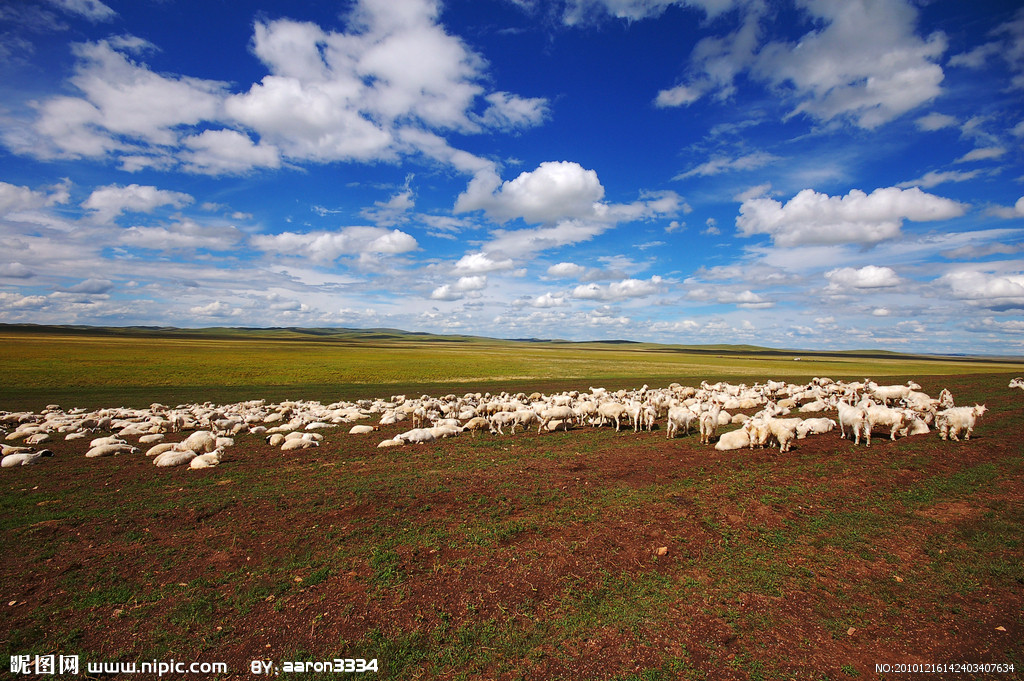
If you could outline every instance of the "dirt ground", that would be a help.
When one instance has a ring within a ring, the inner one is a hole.
[[[90,660],[196,660],[228,663],[228,678],[249,678],[252,660],[379,658],[381,670],[358,678],[587,679],[806,679],[1015,678],[1024,664],[1024,545],[1023,399],[1000,394],[970,442],[944,442],[933,434],[857,447],[834,432],[798,441],[789,455],[772,449],[719,452],[689,436],[667,441],[662,430],[639,434],[591,428],[565,433],[461,437],[397,449],[377,449],[375,443],[406,428],[397,425],[361,438],[335,430],[320,448],[285,454],[255,436],[240,436],[222,465],[211,470],[157,469],[142,454],[85,460],[86,441],[56,443],[54,459],[38,466],[3,471],[5,557],[0,565],[0,634],[9,655],[75,652]],[[1015,664],[1015,673],[900,673],[900,666],[951,663]],[[346,678],[334,673],[293,678]]]

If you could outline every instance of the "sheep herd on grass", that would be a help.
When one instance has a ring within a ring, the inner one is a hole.
[[[319,446],[325,437],[319,431],[350,425],[349,435],[370,435],[385,426],[408,422],[411,428],[378,443],[381,448],[423,443],[464,434],[506,436],[536,426],[537,433],[595,427],[651,431],[662,422],[668,440],[697,431],[699,442],[721,451],[776,446],[783,452],[791,451],[794,441],[840,429],[841,437],[870,445],[872,433],[883,432],[890,440],[937,431],[941,439],[969,440],[977,421],[986,411],[985,405],[956,406],[948,389],[933,399],[913,380],[901,385],[882,385],[870,380],[848,382],[816,377],[804,385],[771,380],[751,385],[722,382],[691,387],[673,383],[667,387],[611,391],[601,388],[552,394],[469,393],[462,395],[405,397],[324,404],[314,401],[290,401],[269,405],[264,399],[228,405],[196,404],[171,407],[156,403],[145,409],[64,410],[51,404],[41,412],[0,412],[2,468],[38,464],[53,454],[49,449],[34,450],[39,444],[90,437],[102,432],[111,434],[91,439],[86,458],[139,454],[142,445],[157,467],[209,468],[219,464],[239,433],[263,434],[269,444],[287,452]],[[790,415],[834,412],[834,418]],[[1024,389],[1024,379],[1015,378],[1009,386]],[[740,427],[719,434],[719,430],[734,423]]]

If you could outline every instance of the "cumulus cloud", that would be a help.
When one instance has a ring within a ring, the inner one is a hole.
[[[948,286],[954,297],[968,302],[972,305],[999,311],[1024,309],[1024,272],[1003,273],[973,269],[960,269],[942,276],[938,281]]]
[[[29,126],[30,134],[6,130],[5,141],[15,152],[42,158],[117,157],[129,171],[151,167],[209,174],[243,173],[255,168],[276,168],[286,162],[378,161],[418,153],[450,164],[461,171],[476,172],[490,163],[450,147],[433,131],[475,133],[490,130],[513,130],[540,124],[547,115],[547,101],[502,91],[487,92],[486,61],[441,25],[438,0],[360,0],[347,12],[345,30],[331,31],[312,23],[284,19],[255,21],[250,50],[267,67],[268,74],[241,92],[231,92],[227,83],[174,74],[158,74],[135,57],[156,47],[139,38],[125,36],[73,46],[77,62],[70,84],[78,93],[47,98],[35,105],[37,114]],[[95,0],[59,0],[95,14],[105,6]]]
[[[569,262],[562,262],[551,266],[546,270],[549,276],[561,278],[578,278],[586,272],[586,268],[577,264]]]
[[[1000,217],[1009,218],[1013,218],[1024,217],[1024,196],[1023,196],[1017,200],[1014,206],[1010,207],[996,207],[990,210],[992,213]]]
[[[846,291],[852,289],[874,289],[895,287],[900,284],[900,280],[895,271],[888,267],[882,267],[870,265],[858,269],[847,267],[834,269],[826,273],[825,277],[829,282],[828,291]]]
[[[38,106],[39,116],[34,126],[36,137],[30,146],[16,146],[17,151],[43,157],[100,157],[112,152],[139,152],[141,145],[172,146],[178,143],[177,127],[217,120],[225,85],[219,82],[182,76],[166,76],[155,73],[143,64],[137,63],[108,40],[75,45],[72,49],[79,60],[70,83],[82,93],[81,97],[60,96],[43,101]],[[140,49],[145,41],[120,41],[119,46]]]
[[[500,224],[519,217],[529,223],[549,223],[576,218],[587,218],[595,215],[598,203],[604,197],[604,190],[595,171],[586,169],[574,162],[543,162],[533,171],[523,172],[515,179],[501,183],[496,175],[485,174],[474,178],[466,192],[460,195],[455,206],[456,213],[482,210]]]
[[[464,255],[455,265],[453,269],[456,273],[474,273],[481,274],[499,271],[511,270],[514,266],[513,260],[507,259],[494,259],[487,254],[482,252],[478,252]]]
[[[162,206],[183,207],[193,202],[193,197],[185,193],[159,189],[153,186],[142,186],[134,183],[126,186],[110,185],[95,189],[81,206],[86,209],[92,211],[98,221],[108,221],[125,212],[149,213]]]
[[[661,276],[656,275],[646,280],[629,279],[604,285],[593,283],[580,285],[574,288],[571,294],[573,298],[589,300],[616,301],[649,296],[664,291],[666,286]]]
[[[394,254],[405,253],[416,249],[418,245],[414,237],[397,229],[391,230],[379,227],[354,226],[343,228],[337,232],[313,231],[305,233],[285,232],[273,235],[258,235],[251,238],[252,244],[260,250],[274,255],[303,257],[319,263],[329,263],[345,256],[359,256],[365,254]]]
[[[450,301],[462,299],[468,294],[476,293],[486,288],[487,282],[486,276],[477,275],[460,277],[454,284],[446,284],[438,287],[433,290],[430,296],[431,299],[438,300]]]
[[[917,188],[903,189],[893,187],[877,189],[870,194],[854,189],[845,196],[829,196],[806,188],[784,204],[766,197],[747,199],[742,203],[736,225],[742,235],[769,234],[777,246],[853,243],[873,244],[900,236],[903,220],[928,221],[950,219],[965,214],[966,206],[952,200],[926,193]]]
[[[186,218],[167,226],[133,226],[125,230],[117,237],[119,245],[134,248],[163,251],[188,251],[205,250],[223,252],[236,248],[243,240],[244,236],[238,229],[232,226],[207,226]]]
[[[65,203],[69,197],[68,187],[66,183],[55,187],[51,192],[33,190],[28,187],[16,185],[0,181],[0,216],[8,216],[22,212],[36,210],[52,205]]]
[[[707,93],[726,100],[735,92],[737,79],[743,74],[774,86],[777,92],[789,95],[796,103],[791,114],[807,114],[819,120],[848,119],[860,127],[872,129],[939,96],[944,75],[937,62],[947,48],[945,35],[937,32],[922,40],[916,33],[917,12],[913,6],[900,0],[881,0],[877,2],[805,3],[798,5],[814,28],[795,41],[769,39],[770,21],[774,16],[763,2],[731,2],[699,3],[711,17],[739,5],[739,25],[728,35],[703,38],[691,52],[689,73],[684,83],[659,92],[654,104],[661,107],[689,105]],[[580,1],[576,5],[603,4],[615,15],[642,18],[656,14],[668,4],[693,4],[686,2],[646,2],[624,0]]]

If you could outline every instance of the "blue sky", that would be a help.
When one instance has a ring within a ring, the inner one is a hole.
[[[672,343],[751,343],[776,347],[1019,354],[1024,351],[1024,13],[1017,2],[761,0],[385,0],[282,2],[142,0],[7,0],[0,10],[0,322],[119,325],[384,327],[505,337],[636,340]]]

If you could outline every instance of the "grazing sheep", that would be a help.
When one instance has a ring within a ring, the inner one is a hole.
[[[1013,388],[1019,388],[1024,391],[1024,378],[1016,377],[1010,381],[1008,387],[1012,389]]]
[[[359,425],[355,425],[349,430],[349,434],[368,434],[379,430],[379,426]]]
[[[964,439],[969,440],[977,420],[987,411],[987,407],[983,405],[976,405],[972,407],[954,407],[939,412],[936,417],[936,426],[941,439],[945,440],[948,438],[958,442],[960,432],[965,433]]]
[[[610,420],[615,422],[616,428],[616,432],[619,432],[622,420],[628,417],[626,408],[623,404],[616,402],[604,402],[598,405],[597,411],[597,415],[600,420],[600,425],[604,425]]]
[[[576,415],[572,408],[566,405],[562,405],[545,409],[538,415],[538,435],[551,421],[567,421],[575,418]],[[618,419],[616,422],[618,432]]]
[[[479,416],[469,419],[463,426],[464,430],[471,431],[474,438],[479,431],[487,430],[490,431],[491,427],[490,423],[487,418]]]
[[[53,452],[47,449],[36,452],[19,452],[7,454],[0,462],[0,467],[7,468],[38,464],[43,457],[53,457]]]

